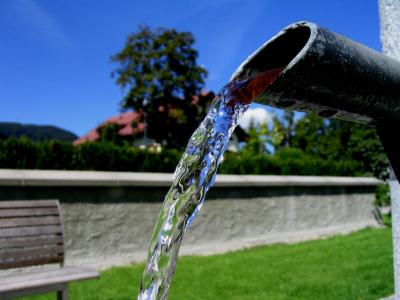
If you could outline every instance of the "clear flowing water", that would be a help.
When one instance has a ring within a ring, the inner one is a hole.
[[[272,81],[278,76],[282,69],[265,72],[249,81],[231,82],[225,86],[214,100],[206,117],[190,138],[188,145],[175,171],[172,185],[166,196],[151,239],[148,251],[148,257],[139,292],[138,300],[146,300],[167,299],[169,289],[176,264],[177,257],[184,232],[191,224],[201,208],[208,190],[214,183],[218,166],[221,161],[231,135],[238,123],[239,118],[247,110],[249,102],[259,96]]]

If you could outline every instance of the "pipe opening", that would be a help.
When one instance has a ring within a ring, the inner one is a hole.
[[[306,26],[298,26],[293,28],[289,28],[284,32],[269,42],[243,66],[243,77],[247,78],[252,77],[269,70],[284,68],[289,64],[304,47],[310,38],[311,32],[310,28]]]

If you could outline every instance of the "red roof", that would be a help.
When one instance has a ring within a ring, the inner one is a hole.
[[[138,122],[141,118],[141,113],[133,111],[129,111],[121,114],[113,116],[108,119],[95,128],[85,135],[79,138],[72,143],[77,144],[81,144],[85,142],[94,141],[100,138],[99,129],[105,126],[114,124],[119,126],[118,134],[121,136],[127,136],[143,132],[145,124]],[[132,126],[132,124],[135,120],[138,124],[134,129]]]
[[[89,132],[85,135],[79,138],[72,143],[76,144],[80,144],[91,141],[95,141],[100,138],[99,129],[112,124],[118,125],[119,129],[118,134],[121,136],[129,136],[142,133],[144,132],[145,124],[139,121],[142,119],[142,113],[135,111],[130,111],[117,115],[113,116],[103,122],[98,126],[94,129]],[[199,101],[202,101],[202,98],[214,98],[214,93],[207,91],[203,91],[198,95],[192,96],[192,104],[197,105]],[[162,105],[157,108],[161,110],[166,108]],[[136,126],[132,127],[132,122],[136,122]]]

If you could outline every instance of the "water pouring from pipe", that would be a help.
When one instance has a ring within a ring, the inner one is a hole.
[[[190,139],[185,151],[175,171],[172,185],[166,196],[150,242],[147,262],[142,280],[138,299],[142,300],[159,299],[167,299],[168,292],[175,269],[177,257],[184,232],[190,225],[198,213],[204,201],[207,192],[214,183],[218,166],[222,160],[223,154],[227,147],[230,137],[238,123],[239,118],[246,110],[250,102],[263,93],[265,88],[281,73],[282,68],[264,72],[253,78],[241,81],[232,81],[225,86],[214,100],[205,119],[195,131]]]

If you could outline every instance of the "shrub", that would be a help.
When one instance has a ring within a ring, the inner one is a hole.
[[[70,143],[57,141],[34,142],[26,138],[17,139],[12,138],[0,140],[0,168],[21,169],[85,170],[143,172],[173,172],[179,160],[180,152],[172,149],[163,150],[159,152],[153,152],[133,147],[127,143],[119,145],[109,142],[90,142],[75,146]],[[308,154],[299,149],[293,148],[284,148],[271,155],[252,154],[248,151],[242,151],[238,153],[227,152],[219,169],[219,173],[226,174],[254,174],[265,175],[269,174],[282,175],[315,175],[348,176],[361,176],[365,174],[361,164],[353,160],[325,160],[317,156]]]
[[[180,154],[177,150],[164,150],[159,153],[155,153],[148,151],[139,149],[126,144],[119,146],[109,142],[102,142],[86,143],[76,146],[66,142],[53,141],[35,142],[25,138],[18,139],[10,138],[11,139],[0,140],[0,168],[19,169],[42,169],[65,170],[90,170],[113,171],[160,172],[173,172],[178,162]]]
[[[391,205],[390,192],[389,185],[387,184],[377,186],[375,193],[375,204],[378,206],[389,206]]]
[[[25,169],[35,169],[38,161],[39,149],[38,144],[33,143],[28,139],[24,137],[19,139],[9,138],[1,141],[0,157],[0,168]]]
[[[304,153],[301,149],[288,148],[280,150],[273,155],[257,155],[249,153],[245,151],[238,153],[226,153],[224,160],[221,165],[219,172],[225,174],[256,174],[265,175],[269,174],[280,175],[319,175],[342,176],[360,176],[364,175],[361,164],[355,161],[345,160],[333,161],[335,160],[325,160],[319,157]]]

